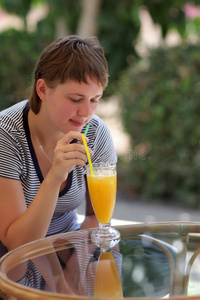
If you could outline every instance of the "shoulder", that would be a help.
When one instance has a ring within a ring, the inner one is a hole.
[[[7,115],[12,115],[17,112],[20,111],[22,111],[27,104],[28,102],[27,98],[26,100],[21,101],[1,111],[0,112],[0,117]]]
[[[111,134],[111,133],[107,125],[99,116],[95,115],[92,118],[89,123],[90,125],[87,136],[89,139],[88,146],[92,149],[94,153],[92,157],[92,161],[95,162],[103,161],[116,162],[117,159]]]
[[[23,123],[23,112],[25,107],[26,107],[28,100],[24,100],[24,101],[19,102],[12,106],[0,112],[0,129],[8,132],[15,131],[16,129],[18,132]]]
[[[94,129],[96,132],[107,131],[105,132],[110,132],[108,127],[106,123],[98,116],[96,115],[94,115],[92,119],[91,119],[89,123],[90,125],[90,129]],[[90,130],[89,131],[90,133]]]
[[[98,143],[102,143],[105,140],[109,140],[113,139],[111,137],[110,131],[107,125],[106,124],[99,116],[96,115],[95,114],[89,122],[89,129],[87,135],[87,136],[89,139],[89,141],[88,146],[92,148],[93,148],[94,144]]]

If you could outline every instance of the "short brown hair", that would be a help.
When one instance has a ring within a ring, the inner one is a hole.
[[[58,39],[49,45],[43,52],[35,67],[34,74],[34,80],[31,94],[29,100],[30,106],[34,113],[38,113],[41,105],[41,101],[37,93],[36,88],[37,81],[41,78],[44,79],[49,87],[53,87],[60,83],[63,83],[69,79],[87,83],[87,75],[90,79],[95,78],[100,85],[105,89],[108,82],[108,68],[106,59],[104,55],[104,51],[96,37],[81,38],[74,35],[72,35],[67,37]]]

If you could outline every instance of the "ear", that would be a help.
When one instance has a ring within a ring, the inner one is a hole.
[[[46,98],[47,89],[47,85],[45,81],[43,79],[39,79],[37,82],[36,86],[36,90],[38,95],[41,100],[45,100]]]

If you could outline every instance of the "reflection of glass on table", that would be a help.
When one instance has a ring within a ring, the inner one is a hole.
[[[98,261],[95,275],[94,290],[94,297],[98,297],[96,298],[102,297],[106,297],[123,298],[123,294],[121,280],[119,273],[118,267],[116,261],[112,252],[102,252],[100,256]]]
[[[25,245],[3,256],[0,266],[0,286],[4,293],[20,299],[55,299],[71,299],[75,297],[80,299],[93,298],[103,292],[103,297],[113,295],[117,298],[138,297],[158,298],[167,297],[173,297],[187,295],[191,290],[191,285],[196,287],[191,292],[198,295],[195,299],[200,298],[199,282],[194,279],[200,277],[200,271],[194,263],[200,252],[199,248],[200,240],[200,223],[152,223],[117,227],[121,235],[121,239],[118,245],[102,254],[100,249],[90,239],[92,229],[57,235]],[[192,276],[194,267],[197,277]],[[110,280],[106,280],[109,276]]]

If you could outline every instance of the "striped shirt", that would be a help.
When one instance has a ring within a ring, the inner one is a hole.
[[[28,117],[29,105],[26,99],[1,112],[0,113],[0,176],[13,179],[20,180],[22,185],[23,190],[27,207],[31,204],[43,180],[43,176],[31,141],[29,128],[28,125]],[[75,166],[72,172],[69,173],[67,186],[60,192],[57,201],[56,208],[47,233],[47,236],[64,232],[73,231],[78,229],[79,225],[77,221],[77,214],[76,209],[85,199],[86,191],[85,176],[86,172],[85,167]],[[112,140],[111,135],[107,126],[96,114],[90,121],[90,126],[87,135],[89,139],[88,145],[93,151],[92,162],[116,162],[117,159]],[[85,128],[81,131],[84,132]]]

